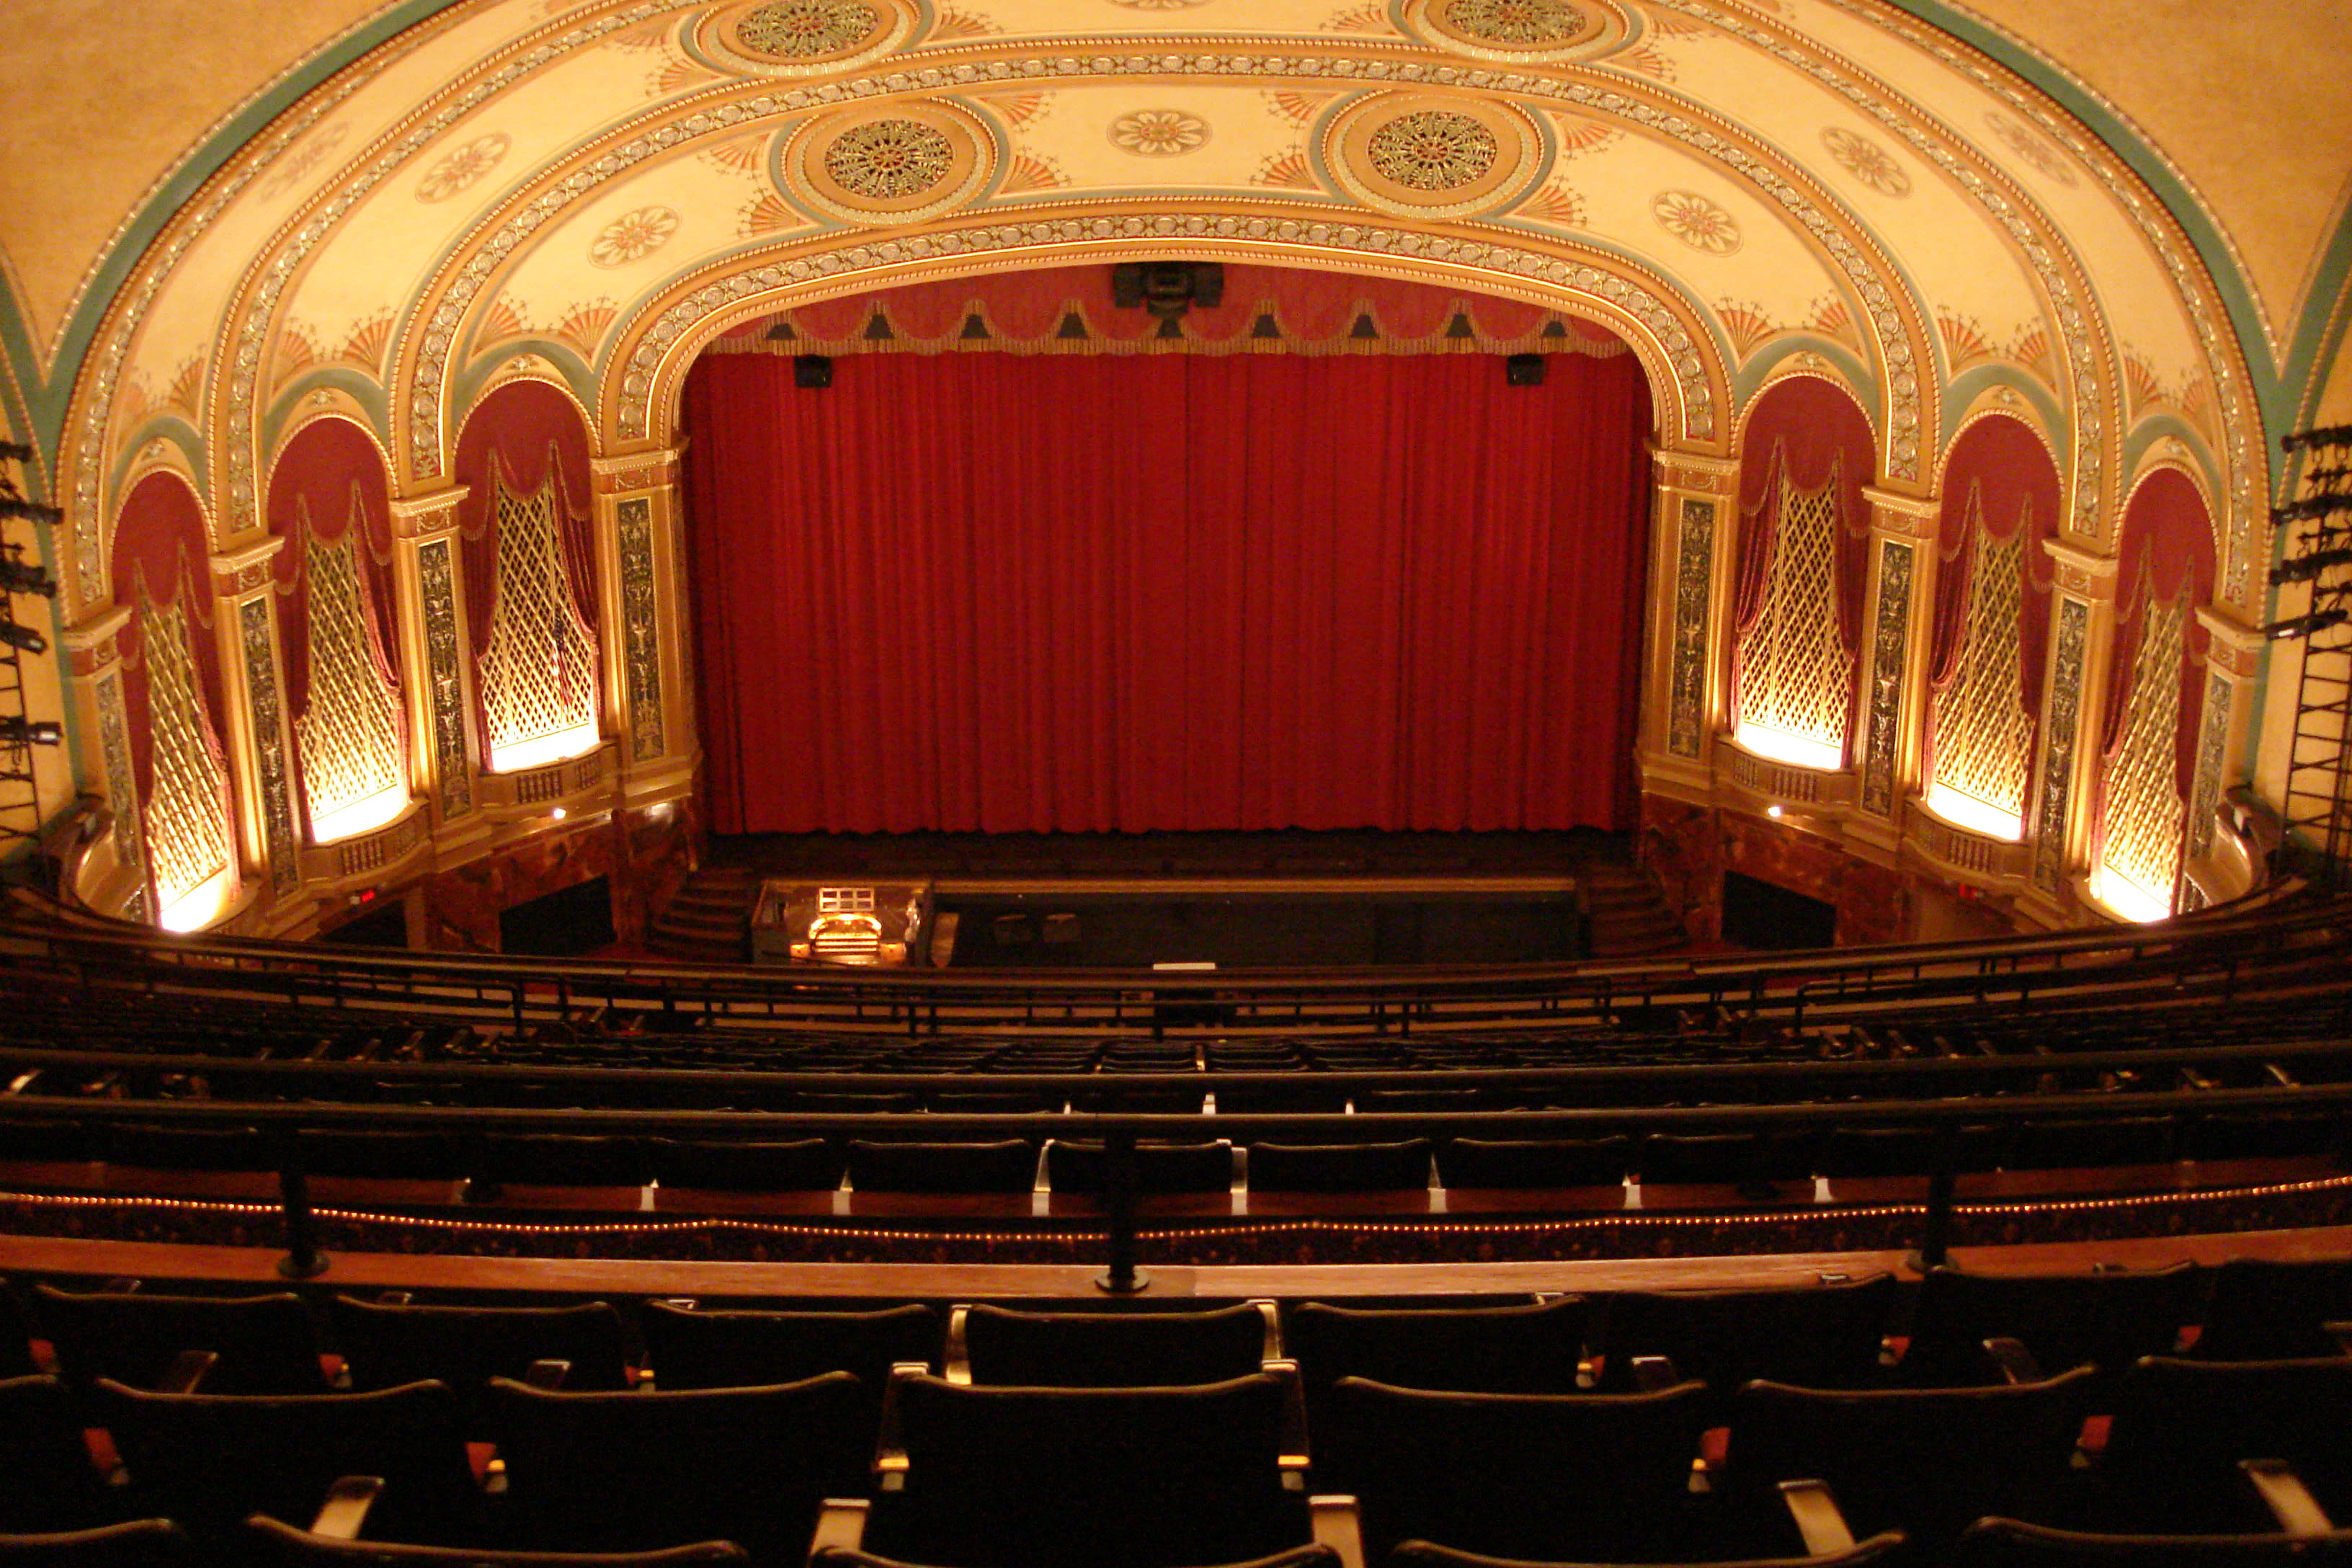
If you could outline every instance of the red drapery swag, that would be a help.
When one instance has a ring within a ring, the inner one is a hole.
[[[1625,824],[1630,813],[1649,397],[1634,357],[1556,360],[1541,388],[1510,388],[1492,358],[876,356],[839,362],[830,390],[795,390],[786,361],[718,355],[698,366],[687,390],[688,476],[710,810],[718,831],[1142,831],[1289,826],[1459,830]]]
[[[278,602],[279,641],[287,710],[297,717],[308,712],[310,696],[309,545],[313,539],[330,547],[354,534],[368,654],[378,677],[398,690],[397,637],[393,618],[393,544],[390,530],[388,481],[377,448],[357,426],[339,418],[321,418],[304,427],[289,444],[273,468],[266,507],[270,531],[287,541],[270,563]],[[297,769],[308,821],[308,781]]]
[[[597,629],[599,616],[587,431],[577,407],[562,393],[545,383],[523,379],[500,386],[474,409],[460,434],[453,477],[467,489],[460,507],[460,560],[470,652],[478,661],[488,648],[496,610],[497,499],[500,490],[529,498],[551,485],[566,586],[572,607],[591,633]],[[484,756],[488,754],[488,725],[478,686],[472,719]]]
[[[2175,735],[2175,790],[2185,800],[2193,787],[2196,741],[2201,716],[2204,663],[2210,635],[2193,616],[2196,608],[2211,604],[2216,553],[2210,515],[2201,493],[2187,477],[2173,469],[2158,469],[2139,483],[2127,502],[2118,537],[2117,610],[2099,738],[2103,762],[2093,820],[2102,826],[2094,856],[2103,848],[2108,771],[2122,749],[2137,662],[2150,607],[2185,599],[2190,613],[2184,628],[2179,716]]]
[[[1863,490],[1875,474],[1874,443],[1867,417],[1851,396],[1831,382],[1799,374],[1769,387],[1750,415],[1740,445],[1740,518],[1735,568],[1731,687],[1733,713],[1738,713],[1739,640],[1752,628],[1765,604],[1784,494],[1790,489],[1810,492],[1835,485],[1838,521],[1833,587],[1838,640],[1848,668],[1845,761],[1851,763],[1856,734],[1854,706],[1859,692],[1852,673],[1859,645],[1867,571],[1871,512]]]
[[[1940,699],[1959,668],[1969,601],[1987,542],[2007,542],[2022,530],[2028,536],[2018,565],[2021,577],[2019,647],[2022,701],[2038,734],[2050,609],[2052,563],[2039,543],[2055,536],[2061,501],[2057,471],[2047,449],[2026,424],[2004,415],[1976,421],[1956,440],[1945,465],[1938,535],[1940,569],[1936,581],[1929,662],[1930,694]],[[1922,774],[1933,778],[1934,724],[1930,722]]]
[[[201,505],[184,479],[171,472],[155,472],[140,480],[124,501],[112,548],[111,565],[115,602],[135,612],[116,640],[122,656],[125,718],[136,790],[143,802],[153,788],[153,731],[145,640],[149,627],[148,609],[167,610],[176,602],[183,605],[205,711],[200,730],[216,757],[226,758],[219,728],[226,721],[220,652],[215,633],[209,542]],[[221,802],[224,822],[227,819],[228,801]]]

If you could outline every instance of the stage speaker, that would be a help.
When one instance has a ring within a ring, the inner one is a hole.
[[[933,910],[930,882],[889,884],[815,884],[771,879],[763,882],[751,931],[753,962],[814,963],[856,966],[902,966],[927,962],[923,948]]]
[[[1507,384],[1513,386],[1534,386],[1542,384],[1546,375],[1546,357],[1534,352],[1507,355],[1505,365]]]
[[[830,357],[814,354],[794,356],[794,384],[799,388],[818,389],[829,388],[833,382],[834,363]]]

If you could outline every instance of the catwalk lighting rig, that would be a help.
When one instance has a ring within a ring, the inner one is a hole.
[[[2284,547],[2269,580],[2280,592],[2273,612],[2283,616],[2264,628],[2272,641],[2301,641],[2303,657],[2284,805],[2290,852],[2325,857],[2318,872],[2332,885],[2343,886],[2352,871],[2352,424],[2304,431],[2283,437],[2284,451],[2303,460],[2298,495],[2272,510],[2273,526],[2284,536]]]

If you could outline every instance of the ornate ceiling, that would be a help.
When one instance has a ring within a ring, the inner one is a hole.
[[[2306,413],[2341,279],[2336,223],[2352,125],[2326,69],[2344,51],[2313,7],[2279,0],[2215,17],[2001,2],[1991,21],[1924,4],[1941,27],[1882,0],[506,0],[142,5],[98,38],[62,0],[27,0],[10,50],[57,83],[0,131],[0,236],[10,267],[15,421],[47,437],[72,518],[69,583],[82,612],[106,602],[105,521],[131,479],[158,464],[189,473],[225,545],[256,530],[255,499],[276,446],[306,417],[341,412],[377,433],[404,493],[442,484],[457,423],[482,389],[517,373],[561,381],[583,403],[606,451],[663,442],[677,379],[698,345],[730,324],[801,300],[967,272],[1139,254],[1197,255],[1385,274],[1557,303],[1612,323],[1647,358],[1670,442],[1721,452],[1756,391],[1796,366],[1846,381],[1874,415],[1891,488],[1932,491],[1938,456],[1971,411],[1996,402],[2035,420],[2071,476],[2070,533],[2102,549],[2133,477],[2158,460],[2195,472],[2231,536],[2223,597],[2258,615],[2256,519],[2273,486],[2262,431]]]

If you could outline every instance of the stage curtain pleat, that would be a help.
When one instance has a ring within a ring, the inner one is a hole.
[[[1509,389],[1492,357],[1032,356],[974,354],[842,359],[828,390],[796,389],[785,358],[713,355],[688,385],[688,489],[711,826],[731,831],[1160,831],[1285,826],[1471,829],[1627,826],[1642,620],[1647,394],[1634,357],[1554,359],[1543,387]]]

